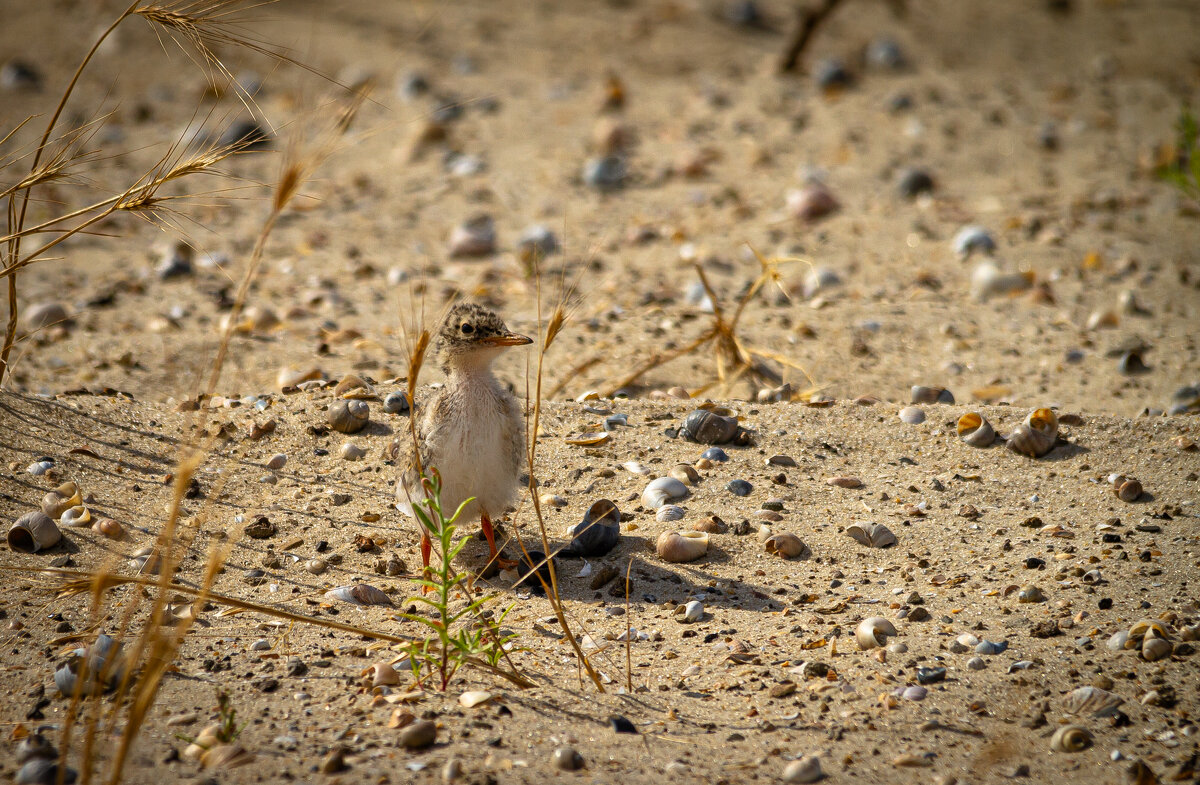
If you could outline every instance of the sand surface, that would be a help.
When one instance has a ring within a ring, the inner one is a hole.
[[[188,635],[128,763],[128,781],[437,781],[452,757],[468,781],[777,781],[791,758],[817,754],[830,782],[1121,781],[1132,758],[1166,779],[1196,754],[1197,671],[1188,629],[1197,623],[1197,392],[1180,389],[1200,382],[1197,206],[1152,173],[1157,147],[1170,142],[1181,101],[1197,102],[1196,7],[1186,2],[1079,2],[1064,16],[1039,3],[913,2],[903,19],[871,0],[850,0],[820,32],[798,76],[773,73],[793,13],[785,3],[764,4],[762,28],[732,26],[706,3],[376,5],[294,1],[259,10],[255,32],[344,83],[373,78],[371,99],[272,234],[246,305],[274,312],[280,324],[236,333],[212,404],[188,411],[213,364],[222,323],[268,209],[265,195],[289,149],[345,98],[329,81],[224,50],[273,130],[272,150],[241,155],[225,167],[238,181],[218,180],[167,228],[120,215],[20,275],[20,307],[61,302],[70,322],[20,333],[13,373],[0,397],[0,513],[7,525],[68,479],[126,531],[120,540],[77,528],[44,554],[4,553],[6,566],[134,572],[127,557],[152,543],[166,522],[173,474],[185,444],[212,445],[179,518],[190,539],[178,581],[198,586],[210,547],[232,548],[215,592],[404,637],[421,631],[397,616],[415,589],[406,576],[375,572],[391,556],[419,566],[416,529],[390,506],[398,468],[388,449],[409,421],[371,401],[371,426],[353,437],[321,432],[336,381],[354,372],[388,395],[405,375],[404,327],[433,324],[455,294],[493,305],[515,330],[533,335],[565,288],[571,320],[547,353],[537,475],[554,542],[598,499],[611,498],[625,515],[619,548],[590,567],[633,568],[628,610],[622,581],[593,590],[579,560],[560,560],[561,595],[606,691],[584,678],[547,601],[502,575],[479,584],[516,638],[512,662],[537,686],[523,690],[478,669],[463,669],[444,695],[431,688],[406,710],[440,724],[434,747],[409,753],[386,724],[396,706],[361,685],[361,671],[401,650],[354,634],[206,606]],[[85,185],[57,184],[41,195],[70,207],[130,184],[197,118],[224,125],[245,113],[231,94],[215,100],[188,58],[135,18],[98,52],[65,116],[70,124],[112,110]],[[4,683],[11,695],[0,721],[59,740],[69,707],[51,678],[77,637],[146,621],[139,588],[115,588],[96,617],[86,596],[55,597],[61,576],[12,572],[4,584]],[[4,127],[52,109],[60,87],[115,11],[58,1],[5,8],[0,55],[37,64],[42,91],[4,90]],[[660,521],[639,500],[646,483],[706,449],[665,434],[706,398],[735,410],[756,443],[700,470],[678,521]],[[1036,407],[1053,407],[1063,421],[1055,448],[1039,460],[961,442],[954,423],[975,410],[1006,436]],[[770,280],[746,299],[734,333],[779,379],[732,378],[709,343],[671,359],[713,325],[697,264],[727,321],[764,270],[750,248],[769,260]],[[177,755],[215,717],[216,688],[229,691],[255,765],[212,773]],[[623,187],[599,192],[580,178],[601,126],[631,135]],[[669,565],[653,553],[657,535],[715,517],[725,523],[699,561]],[[1105,644],[1141,619],[1161,620],[1174,650],[1153,663]],[[449,255],[453,228],[480,212],[494,220],[497,250],[476,259]],[[1067,715],[1070,691],[1100,685],[1124,699],[1118,718]],[[787,193],[822,180],[841,208],[812,222],[791,215]],[[892,619],[904,651],[860,652],[854,627],[870,615]],[[552,230],[560,247],[532,277],[517,241],[535,223]],[[767,554],[756,528],[765,523],[802,538],[812,556],[787,562]],[[330,588],[362,582],[382,588],[397,606],[357,608],[324,597]],[[913,384],[947,387],[958,403],[926,405],[922,424],[899,420]],[[516,349],[496,369],[525,399],[538,357]],[[1069,719],[1094,734],[1093,746],[1075,755],[1051,751],[1051,732]],[[197,252],[190,275],[157,275],[163,249],[183,237]],[[835,56],[854,74],[850,88],[824,94],[810,73]],[[955,639],[965,633],[1009,646],[973,671]],[[909,65],[895,71],[863,60],[870,42],[896,40]],[[995,253],[955,254],[954,236],[971,224],[992,234]],[[874,521],[890,528],[897,545],[867,549],[845,531]],[[567,437],[599,429],[608,412],[629,416],[600,446],[572,445]],[[986,264],[1023,282],[1014,292],[973,292]],[[540,548],[528,497],[503,528]],[[896,182],[912,166],[930,173],[934,190],[909,200]],[[947,671],[922,700],[892,695],[938,666]],[[1145,493],[1131,504],[1114,496],[1109,474],[1137,477]],[[441,125],[445,140],[417,145],[444,103],[462,111]],[[584,757],[580,773],[556,771],[551,754],[568,744]],[[699,596],[706,610],[698,623],[678,624],[674,608]],[[317,769],[331,749],[344,748],[349,770],[332,776]],[[757,402],[760,389],[790,384],[796,401]],[[458,566],[479,568],[487,546],[472,539]],[[464,690],[490,690],[494,699],[474,709],[458,705]],[[604,109],[608,77],[620,81],[624,107]],[[640,736],[613,733],[611,715],[631,719]],[[264,516],[275,531],[258,540],[243,529]],[[30,224],[62,209],[50,201],[31,206]],[[1,151],[36,142],[36,120]],[[431,90],[414,97],[402,87],[419,72]],[[280,391],[308,373],[330,383]],[[345,441],[366,449],[357,462],[339,457]],[[679,385],[698,401],[651,396]],[[1046,602],[1018,602],[1025,586],[1037,586]],[[617,639],[629,626],[646,635],[628,647]],[[40,457],[55,461],[47,475],[26,471]],[[744,498],[726,489],[737,478],[754,486]],[[314,557],[331,562],[319,576],[303,568]],[[826,484],[837,476],[861,479],[858,489]],[[1147,369],[1125,374],[1133,348]],[[421,384],[441,381],[430,363]]]

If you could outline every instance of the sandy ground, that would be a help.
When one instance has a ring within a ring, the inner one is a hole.
[[[772,72],[792,11],[765,3],[763,29],[738,28],[701,3],[394,5],[295,1],[263,9],[255,31],[343,82],[373,76],[373,99],[273,235],[248,304],[274,311],[281,324],[236,335],[217,393],[244,404],[206,411],[205,433],[221,422],[235,425],[199,474],[201,496],[185,501],[184,521],[198,532],[180,578],[195,584],[208,546],[233,535],[233,551],[216,591],[403,635],[417,632],[391,610],[330,604],[323,591],[365,579],[402,603],[412,586],[373,567],[391,554],[416,565],[416,532],[388,506],[397,469],[385,449],[408,421],[373,404],[361,462],[338,457],[344,437],[316,433],[333,390],[280,393],[280,378],[314,370],[330,381],[355,371],[390,393],[405,367],[401,329],[423,311],[430,324],[456,291],[493,304],[517,331],[538,332],[538,287],[517,252],[521,231],[540,222],[559,237],[541,280],[544,312],[569,287],[572,319],[548,355],[538,478],[566,504],[546,513],[555,538],[600,497],[628,512],[619,549],[592,567],[634,565],[631,606],[561,562],[568,613],[597,646],[606,695],[583,680],[544,599],[494,579],[522,649],[513,660],[539,686],[522,691],[481,672],[463,672],[445,697],[432,691],[410,709],[441,724],[435,747],[405,752],[358,674],[395,653],[351,634],[276,625],[267,616],[202,614],[132,759],[130,781],[214,777],[172,754],[214,717],[215,687],[229,689],[258,765],[215,774],[220,781],[330,779],[315,768],[331,748],[346,748],[349,781],[435,781],[453,756],[469,781],[690,779],[735,782],[779,779],[788,759],[812,753],[835,781],[1121,781],[1131,757],[1165,777],[1195,754],[1196,668],[1183,632],[1197,621],[1195,507],[1199,432],[1194,415],[1157,416],[1194,399],[1179,388],[1200,382],[1197,207],[1148,170],[1185,100],[1197,101],[1199,11],[1188,2],[1079,2],[1064,16],[1039,3],[913,2],[902,20],[870,0],[851,0],[820,33],[805,63],[840,57],[856,78],[848,89],[823,94],[810,73],[781,78]],[[72,321],[24,335],[0,410],[0,515],[14,521],[59,482],[75,480],[128,534],[119,541],[74,528],[47,554],[5,554],[6,565],[130,569],[126,558],[162,529],[179,444],[202,434],[178,402],[195,396],[215,354],[220,324],[265,215],[261,186],[276,178],[283,150],[327,113],[337,89],[319,78],[228,54],[275,132],[273,150],[242,155],[227,167],[241,182],[232,204],[207,195],[166,231],[126,215],[79,239],[20,277],[20,304],[63,303]],[[130,20],[84,75],[67,121],[114,111],[93,142],[105,155],[87,173],[105,194],[135,179],[198,116],[217,126],[244,113],[233,98],[206,99],[204,77],[139,20]],[[50,678],[73,634],[112,626],[135,592],[119,588],[99,620],[83,598],[54,599],[51,576],[12,574],[3,591],[5,684],[13,696],[0,721],[57,734],[67,707]],[[778,261],[779,280],[748,300],[737,327],[740,340],[807,371],[768,361],[795,388],[834,404],[752,403],[756,386],[721,388],[707,347],[625,380],[638,363],[692,342],[713,320],[695,294],[698,263],[728,309],[761,272],[747,244]],[[54,1],[4,9],[0,56],[36,64],[42,90],[4,90],[4,127],[49,110],[80,56],[112,16],[90,5]],[[728,400],[758,441],[700,475],[679,522],[659,522],[638,501],[647,479],[622,467],[634,460],[660,475],[704,450],[664,434],[692,405],[646,397],[674,385]],[[1038,460],[962,444],[953,424],[974,409],[1006,434],[1041,405],[1071,415],[1053,452]],[[1049,749],[1070,690],[1099,685],[1124,698],[1123,719],[1073,717],[1096,736],[1093,747],[1071,756]],[[599,126],[615,123],[633,137],[624,187],[601,193],[580,180]],[[714,514],[729,524],[700,562],[666,565],[652,551],[659,532],[696,525]],[[766,555],[757,533],[734,534],[769,498],[783,501],[778,528],[801,536],[813,557],[788,563]],[[1179,653],[1153,663],[1106,648],[1108,637],[1143,618],[1164,619]],[[473,260],[447,253],[453,227],[481,212],[495,220],[497,251]],[[879,659],[854,644],[854,625],[872,614],[893,619],[906,650]],[[841,208],[809,223],[789,215],[787,192],[820,178]],[[897,419],[913,384],[948,386],[959,403],[929,405],[919,426]],[[183,236],[198,250],[192,274],[163,279],[155,271],[163,247]],[[565,443],[603,418],[584,407],[628,414],[630,423],[597,448]],[[971,288],[988,262],[1034,285],[980,299]],[[1010,645],[974,671],[952,645],[961,633]],[[899,543],[885,550],[862,548],[844,530],[871,520],[889,526]],[[880,36],[897,41],[909,64],[898,71],[865,62],[863,49]],[[957,257],[952,239],[972,223],[992,233],[996,253]],[[948,669],[923,700],[882,700],[932,666]],[[441,104],[460,107],[441,141],[413,149]],[[908,200],[896,187],[909,166],[932,175],[933,192]],[[523,394],[533,355],[512,351],[499,370]],[[1137,476],[1147,493],[1133,504],[1114,497],[1108,474]],[[673,620],[674,605],[703,594],[707,615],[693,626]],[[550,753],[568,743],[584,757],[581,773],[556,772]],[[619,636],[627,623],[650,636],[631,645],[631,695]],[[537,531],[526,500],[506,528],[528,538]],[[496,700],[473,710],[456,703],[464,689],[491,689]],[[43,195],[77,206],[88,189],[60,184]],[[624,108],[603,110],[609,74],[622,84]],[[615,713],[633,720],[641,736],[615,735],[606,722]],[[1136,345],[1148,371],[1121,373],[1122,353]],[[262,541],[239,533],[261,515],[277,528]],[[623,384],[634,399],[573,400]],[[303,571],[308,558],[341,556],[322,576]],[[1033,584],[1048,601],[1022,605],[1013,589]],[[55,459],[53,473],[34,477],[25,468],[43,455]],[[276,452],[290,456],[271,484],[264,464]],[[417,72],[431,88],[415,98],[401,88]],[[252,424],[272,418],[277,431],[254,441]],[[839,474],[861,478],[858,490],[825,484]],[[486,548],[472,541],[462,562],[477,566]],[[725,489],[734,478],[754,485],[744,499]],[[355,536],[373,537],[377,551],[358,552]],[[796,467],[767,466],[771,455],[790,455]],[[3,152],[35,139],[25,128]],[[58,208],[35,204],[31,223]]]

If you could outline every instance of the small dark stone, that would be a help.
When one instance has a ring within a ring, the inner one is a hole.
[[[1043,620],[1032,625],[1030,632],[1031,637],[1041,639],[1053,637],[1060,635],[1061,631],[1055,620]]]
[[[729,460],[729,457],[725,451],[718,447],[713,447],[706,450],[702,453],[702,457],[715,462],[725,462]]]
[[[589,585],[592,590],[598,590],[618,576],[619,572],[616,568],[610,565],[604,565],[594,574]]]
[[[747,481],[740,479],[736,479],[729,482],[726,486],[727,490],[736,495],[744,497],[750,494],[754,487]]]
[[[217,146],[236,146],[245,151],[259,151],[269,149],[271,145],[271,137],[270,133],[251,120],[239,120],[226,129],[217,139]]]
[[[582,755],[572,747],[565,746],[555,749],[552,758],[555,768],[566,771],[575,771],[584,767],[584,761]]]
[[[261,692],[266,693],[274,692],[279,686],[279,682],[276,678],[266,677],[267,678],[258,679],[251,682],[252,685]]]
[[[820,61],[816,66],[814,72],[814,79],[820,89],[825,90],[835,90],[847,88],[853,84],[853,77],[842,62],[834,57]]]
[[[33,65],[17,60],[11,60],[0,67],[0,86],[10,90],[23,90],[36,91],[41,89],[42,79],[40,72]]]
[[[1042,569],[1045,565],[1045,560],[1035,557],[1030,557],[1025,560],[1024,565],[1026,569]]]
[[[583,180],[587,185],[602,191],[620,189],[623,185],[628,173],[627,163],[622,156],[614,155],[609,155],[588,160],[583,169]]]
[[[631,721],[624,717],[619,715],[614,715],[609,717],[609,724],[613,731],[617,733],[634,734],[638,734],[638,731]]]
[[[898,192],[903,198],[912,199],[923,193],[929,192],[934,189],[934,180],[925,170],[914,168],[904,170],[898,180],[897,185]]]
[[[287,661],[286,670],[287,675],[291,677],[300,677],[306,675],[309,669],[307,665],[304,661],[297,658],[292,658]]]
[[[1102,610],[1107,610],[1112,608],[1113,604],[1113,600],[1110,598],[1101,598],[1098,602],[1098,608]]]
[[[923,685],[934,684],[943,681],[946,675],[946,668],[941,667],[935,668],[917,668],[917,675],[918,682]]]
[[[536,593],[544,591],[542,581],[548,587],[551,583],[551,577],[549,564],[544,553],[537,550],[530,550],[527,555],[523,553],[516,567],[519,576],[523,579],[522,585],[527,587]],[[536,577],[531,576],[534,570],[536,566]]]

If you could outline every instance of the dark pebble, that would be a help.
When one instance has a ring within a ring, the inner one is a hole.
[[[618,733],[633,734],[638,734],[638,731],[631,721],[624,717],[619,715],[614,715],[609,718],[609,723],[614,732]]]
[[[820,61],[815,67],[814,78],[819,88],[823,90],[834,90],[849,87],[853,81],[853,77],[840,60],[831,58]]]
[[[923,193],[932,191],[934,187],[934,180],[924,169],[906,169],[898,179],[897,188],[900,195],[907,199],[912,199]]]
[[[610,155],[587,160],[583,170],[583,181],[588,185],[599,190],[614,190],[622,187],[628,172],[628,168],[624,158],[617,155]]]
[[[729,460],[729,457],[725,451],[718,447],[713,447],[706,450],[702,453],[702,457],[714,462],[725,462]]]
[[[750,494],[754,487],[746,480],[736,479],[729,482],[726,487],[733,494],[744,497]]]
[[[1025,560],[1024,565],[1026,569],[1039,569],[1045,566],[1045,560],[1035,557],[1030,557]]]
[[[218,146],[236,146],[245,151],[259,151],[269,149],[271,145],[271,137],[270,133],[251,120],[241,120],[234,123],[221,133],[216,142]]]
[[[1098,608],[1102,610],[1107,610],[1112,608],[1113,604],[1113,600],[1110,598],[1101,598],[1098,602]]]
[[[934,684],[943,681],[946,675],[946,668],[941,667],[935,668],[917,668],[917,674],[918,682],[923,685]]]

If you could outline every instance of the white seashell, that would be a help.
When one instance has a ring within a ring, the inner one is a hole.
[[[861,544],[874,548],[884,548],[896,545],[897,540],[893,532],[884,525],[876,523],[868,524],[855,524],[847,528],[846,533]]]
[[[1173,647],[1169,641],[1163,638],[1147,636],[1142,644],[1141,655],[1143,659],[1149,662],[1157,661],[1171,654]]]
[[[30,464],[27,468],[27,472],[32,475],[39,476],[43,475],[48,471],[53,468],[54,464],[49,461],[40,461]]]
[[[1007,441],[1008,448],[1014,452],[1036,458],[1043,456],[1053,448],[1057,439],[1058,423],[1056,415],[1049,408],[1040,408],[1029,414],[1024,423],[1013,430]]]
[[[1129,632],[1123,630],[1115,633],[1108,639],[1106,646],[1111,650],[1117,652],[1122,651],[1126,649],[1126,645],[1129,640]]]
[[[976,656],[969,659],[966,664],[969,670],[983,670],[986,666],[985,662],[980,656]]]
[[[687,486],[675,478],[669,477],[661,477],[648,484],[643,492],[641,499],[644,506],[649,508],[656,509],[673,500],[686,497],[689,492]]]
[[[674,615],[676,621],[682,623],[692,623],[700,620],[704,615],[704,606],[702,602],[697,600],[693,600],[676,608]]]
[[[383,592],[377,588],[366,584],[338,587],[326,592],[324,596],[356,605],[394,605],[389,597]]]
[[[324,573],[327,570],[328,566],[327,562],[323,559],[315,558],[305,562],[304,569],[312,574],[317,575]]]
[[[658,537],[656,544],[657,555],[665,561],[674,563],[694,561],[707,553],[709,537],[707,533],[697,532],[665,532]]]
[[[967,259],[976,251],[989,255],[996,251],[996,242],[986,228],[976,225],[966,225],[955,236],[952,243],[955,254],[961,259]]]
[[[1123,698],[1111,692],[1092,686],[1083,686],[1070,693],[1064,701],[1064,710],[1067,714],[1100,717],[1112,715],[1120,705],[1124,702]]]
[[[662,522],[669,522],[679,520],[683,518],[685,514],[685,510],[681,507],[674,505],[665,505],[659,508],[655,516],[657,521]]]
[[[957,433],[964,442],[971,446],[981,448],[989,446],[995,440],[996,434],[989,422],[981,414],[974,412],[968,412],[960,417],[957,423]]]
[[[825,775],[821,768],[818,756],[809,755],[792,761],[784,769],[782,777],[784,782],[791,783],[812,783],[823,779]]]
[[[764,542],[764,547],[767,553],[785,559],[808,559],[811,555],[811,549],[797,536],[790,533],[775,533],[767,537]]]
[[[974,647],[979,643],[979,639],[968,631],[967,633],[963,633],[956,637],[956,642],[957,642],[965,646]]]
[[[1055,751],[1069,753],[1079,752],[1092,746],[1093,740],[1092,734],[1085,728],[1075,725],[1065,725],[1056,730],[1051,739],[1051,748]]]
[[[885,618],[879,617],[870,617],[860,622],[855,633],[857,642],[863,651],[883,647],[886,643],[887,637],[894,636],[898,634],[893,624]]]
[[[1028,289],[1033,285],[1035,279],[1032,272],[1003,273],[995,263],[989,260],[985,260],[975,267],[971,277],[971,295],[978,301],[982,302],[994,296],[1010,294]]]
[[[805,299],[809,299],[840,285],[842,281],[836,272],[826,267],[816,267],[809,270],[804,277],[802,285],[802,294]]]
[[[351,442],[345,442],[339,450],[340,457],[346,460],[354,461],[363,458],[366,454],[366,450]]]
[[[64,511],[61,515],[60,522],[63,526],[72,527],[79,527],[88,526],[92,520],[91,512],[85,507],[81,505],[72,507]]]
[[[469,691],[463,693],[459,699],[460,705],[470,708],[480,705],[489,701],[493,698],[493,693],[485,691]]]
[[[77,485],[73,482],[67,482],[44,496],[41,505],[42,510],[45,514],[53,519],[59,519],[66,510],[82,504],[82,499]]]
[[[924,422],[926,417],[924,412],[920,407],[914,406],[909,406],[901,409],[898,416],[904,423],[916,425]]]

